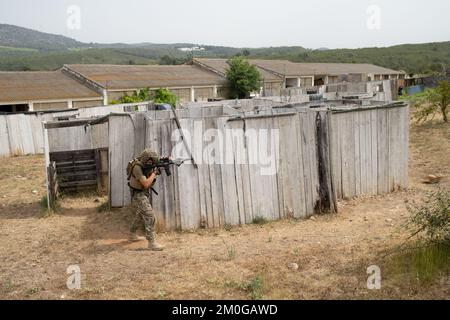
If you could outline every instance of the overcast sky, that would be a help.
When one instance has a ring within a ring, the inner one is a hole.
[[[284,45],[290,46],[297,45],[309,48],[351,48],[375,46],[388,46],[393,44],[450,41],[450,0],[322,0],[318,1],[292,0],[157,0],[0,0],[0,23],[14,24],[46,32],[66,35],[84,42],[100,42],[104,43],[119,42],[133,43],[142,42],[167,43],[183,42],[241,47],[279,46]],[[75,11],[67,12],[71,5],[76,5]],[[78,7],[80,12],[78,21]]]

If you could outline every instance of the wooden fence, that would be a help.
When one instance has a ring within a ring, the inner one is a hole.
[[[297,108],[256,115],[247,114],[242,117],[231,115],[193,117],[180,120],[182,127],[190,133],[192,140],[202,142],[190,144],[194,158],[199,163],[197,167],[188,163],[176,169],[171,177],[160,176],[155,184],[160,196],[152,196],[152,203],[161,229],[168,230],[246,224],[257,218],[273,220],[289,217],[301,218],[309,216],[319,211],[336,210],[336,199],[351,197],[363,194],[378,194],[407,186],[408,109],[405,104],[388,107],[330,111]],[[115,115],[109,117],[109,141],[110,203],[112,207],[122,207],[130,204],[130,195],[126,180],[125,169],[129,160],[136,156],[146,147],[150,147],[163,155],[170,155],[177,142],[170,139],[177,123],[168,115],[162,119],[149,118],[143,113],[125,116]],[[278,131],[279,139],[275,149],[277,155],[276,173],[271,175],[261,175],[262,165],[248,161],[259,147],[244,134],[252,129]],[[203,153],[208,143],[195,137],[203,130],[196,132],[195,127],[199,125],[205,129],[213,129],[225,136],[227,129],[234,129],[238,134],[234,138],[232,148],[224,152],[233,159],[230,165],[200,161],[211,156]],[[243,154],[245,159],[244,163],[239,162]]]
[[[56,121],[63,119],[88,118],[96,116],[103,116],[112,113],[124,113],[134,111],[148,111],[148,102],[145,103],[125,104],[98,107],[75,109],[69,109],[62,111],[41,113],[41,112],[21,114],[0,115],[0,156],[12,156],[21,155],[40,154],[44,153],[44,138],[42,124],[43,122]],[[55,132],[54,139],[49,142],[55,146],[54,151],[60,151],[79,150],[89,148],[93,145],[106,146],[102,141],[107,141],[107,128],[104,128],[104,133],[93,133],[94,142],[90,140],[91,133],[80,127],[72,129],[73,132],[68,136],[65,133],[61,135]],[[67,132],[67,129],[62,130]],[[76,138],[81,137],[81,139]]]
[[[364,109],[359,109],[351,111],[336,111],[332,114],[330,131],[331,141],[331,168],[335,190],[337,198],[349,198],[363,194],[381,194],[390,192],[400,187],[406,187],[408,183],[408,156],[409,108],[405,106],[398,107],[383,107]]]

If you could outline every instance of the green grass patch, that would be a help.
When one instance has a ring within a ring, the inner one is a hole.
[[[42,217],[48,217],[52,215],[53,213],[57,212],[60,208],[60,204],[58,200],[55,202],[53,208],[49,209],[48,206],[48,200],[47,195],[44,195],[39,202],[40,209],[42,214]]]
[[[436,280],[450,275],[450,244],[435,243],[431,244],[424,244],[420,243],[418,246],[412,247],[390,256],[386,262],[386,267],[387,273],[395,277],[399,277],[410,282],[414,282],[420,285],[426,285],[431,283]]]
[[[225,281],[225,287],[234,288],[238,289],[247,293],[252,300],[259,300],[263,299],[263,295],[264,291],[263,286],[263,281],[261,277],[259,276],[255,276],[248,281],[244,281],[238,282],[233,280],[229,280]]]

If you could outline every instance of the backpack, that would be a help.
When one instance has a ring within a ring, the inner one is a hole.
[[[133,173],[133,170],[136,165],[142,166],[140,167],[143,168],[143,166],[141,162],[137,159],[133,159],[128,162],[126,170],[127,178],[128,182],[130,180]]]

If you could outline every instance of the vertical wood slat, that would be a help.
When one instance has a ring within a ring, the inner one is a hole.
[[[311,166],[315,165],[312,164],[309,156],[309,144],[310,142],[308,136],[308,114],[305,112],[300,112],[298,115],[300,120],[299,127],[299,138],[301,142],[302,157],[303,169],[303,180],[305,192],[306,215],[310,215],[314,212],[313,193],[313,186],[311,174]]]
[[[377,176],[378,184],[378,194],[383,194],[389,192],[389,142],[388,119],[388,109],[378,109],[377,112],[378,120],[377,129],[378,137],[377,142],[378,152],[377,150],[378,168]]]

